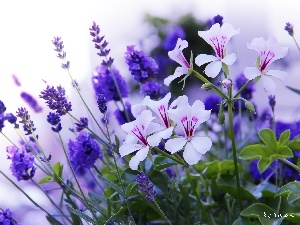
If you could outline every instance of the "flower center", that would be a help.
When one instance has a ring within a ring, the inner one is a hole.
[[[132,133],[146,146],[147,146],[149,145],[146,138],[142,133],[138,126],[136,126],[132,129]],[[142,128],[143,131],[145,129],[143,124],[141,128]]]
[[[223,36],[219,37],[215,36],[209,39],[212,41],[213,47],[218,57],[222,59],[224,58],[224,55],[225,43],[227,39],[227,37],[222,35]]]
[[[169,128],[170,126],[170,125],[167,114],[166,109],[164,105],[160,105],[158,109],[160,115],[163,120],[164,123],[166,128]]]
[[[184,128],[184,130],[186,137],[187,140],[191,140],[193,136],[195,130],[195,126],[198,120],[199,119],[195,117],[194,115],[190,121],[189,119],[188,121],[187,116],[184,116],[181,120],[181,122]]]
[[[268,65],[269,65],[271,60],[274,58],[275,54],[273,52],[269,51],[265,52],[267,51],[261,51],[260,54],[260,71],[263,72],[267,66]]]

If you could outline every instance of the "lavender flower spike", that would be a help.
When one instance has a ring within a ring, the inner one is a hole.
[[[90,34],[93,38],[93,40],[92,40],[95,44],[95,48],[99,50],[98,55],[106,58],[106,60],[103,60],[102,65],[109,67],[112,65],[113,61],[113,60],[110,56],[107,60],[107,57],[110,51],[110,49],[107,49],[108,42],[105,39],[104,41],[104,36],[99,36],[100,32],[100,29],[98,25],[94,22],[91,28],[88,30],[90,30]]]
[[[31,95],[25,92],[22,92],[20,96],[21,96],[21,97],[34,111],[34,112],[38,113],[42,111],[42,107],[38,104],[37,100]]]
[[[59,86],[55,89],[53,86],[51,87],[48,85],[45,90],[42,91],[39,97],[47,101],[46,102],[46,103],[50,109],[55,110],[61,116],[66,114],[70,111],[72,111],[72,106],[70,102],[67,102],[67,100],[65,96],[65,92],[63,88],[60,86]]]
[[[0,224],[3,225],[19,225],[12,217],[12,212],[11,210],[7,208],[8,209],[2,210],[4,209],[1,209],[0,216]]]
[[[23,124],[23,128],[25,132],[28,132],[24,135],[28,135],[33,134],[31,133],[37,129],[33,127],[35,126],[34,125],[32,120],[31,120],[27,110],[25,109],[27,108],[22,107],[20,108],[19,108],[17,112],[15,113],[17,113],[17,117],[18,117],[22,120],[19,122]]]
[[[138,187],[140,191],[144,192],[146,195],[146,199],[150,201],[154,201],[156,197],[156,193],[154,189],[153,190],[153,185],[150,181],[148,176],[144,173],[143,172],[139,174],[138,174],[136,178],[136,182],[138,183]]]
[[[29,152],[22,150],[21,152],[17,147],[13,146],[11,146],[6,148],[9,155],[7,159],[11,159],[12,163],[11,164],[10,169],[15,177],[16,177],[18,181],[31,179],[35,174],[35,172],[36,168],[32,165],[34,165],[34,157],[32,153],[33,152],[27,151]]]
[[[158,73],[158,66],[154,59],[146,55],[143,51],[139,51],[135,50],[135,46],[128,46],[125,55],[126,62],[128,65],[132,75],[133,75],[134,79],[140,83],[144,83],[151,80],[152,79],[157,77]]]
[[[63,40],[62,42],[61,37],[54,37],[54,40],[53,38],[52,42],[55,47],[54,49],[57,53],[57,57],[60,59],[64,60],[66,57],[66,51],[65,53],[64,49]],[[70,66],[70,62],[68,60],[66,63],[62,63],[62,68],[67,69],[69,69]]]

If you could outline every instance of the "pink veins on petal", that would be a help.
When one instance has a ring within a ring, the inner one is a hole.
[[[224,57],[224,53],[225,43],[227,39],[228,38],[222,35],[221,37],[221,41],[217,36],[215,36],[209,39],[212,41],[214,48],[215,51],[219,58],[220,57],[222,60]]]
[[[181,120],[182,125],[183,125],[187,140],[191,140],[195,130],[195,126],[198,120],[199,119],[195,117],[194,115],[190,121],[189,119],[188,121],[187,116],[184,116]]]
[[[159,112],[161,117],[162,118],[164,123],[167,129],[168,128],[170,127],[170,125],[167,114],[166,110],[164,105],[160,105],[158,109]]]
[[[190,68],[190,66],[186,59],[185,58],[182,54],[182,52],[178,52],[177,57],[183,64],[186,68]]]
[[[132,133],[146,146],[147,146],[149,145],[145,136],[141,133],[140,129],[136,126],[132,129]],[[142,129],[144,129],[144,127],[142,124]]]
[[[269,51],[266,54],[266,51],[261,51],[260,54],[261,59],[260,60],[260,71],[264,71],[264,70],[273,58],[274,58],[275,54],[273,52]]]

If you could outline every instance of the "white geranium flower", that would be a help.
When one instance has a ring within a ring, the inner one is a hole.
[[[140,162],[146,158],[151,146],[157,146],[161,140],[158,141],[150,136],[149,135],[165,129],[160,125],[151,121],[156,118],[152,116],[152,112],[149,110],[144,110],[137,116],[136,120],[122,125],[121,128],[123,130],[127,133],[125,140],[119,150],[121,157],[123,157],[133,152],[138,151],[135,156],[132,157],[129,163],[130,168],[133,170],[137,170]]]
[[[274,70],[268,70],[267,67],[273,62],[278,59],[280,59],[286,56],[288,52],[288,48],[280,46],[275,38],[275,37],[270,36],[267,41],[263,38],[256,38],[252,40],[251,44],[247,44],[247,47],[256,51],[259,53],[259,65],[256,67],[246,67],[244,71],[244,75],[245,75],[247,79],[251,80],[259,76],[260,76],[263,83],[264,89],[270,94],[274,93],[276,89],[275,83],[270,76],[278,77],[282,82],[286,79],[287,75],[286,71]]]
[[[183,75],[188,74],[188,70],[192,67],[190,65],[183,55],[182,50],[188,47],[188,42],[179,38],[178,37],[177,43],[174,49],[174,50],[168,52],[169,57],[173,60],[180,64],[182,66],[176,68],[174,74],[169,76],[168,77],[164,79],[164,84],[167,86],[169,86],[172,81],[177,78]],[[185,80],[186,76],[184,79]]]
[[[167,141],[165,146],[166,150],[173,154],[184,148],[183,156],[186,162],[191,165],[195,164],[201,159],[202,155],[206,153],[212,147],[212,142],[210,138],[205,136],[199,137],[194,136],[195,131],[201,123],[207,121],[210,117],[210,110],[205,110],[204,103],[197,99],[191,107],[187,100],[187,96],[181,96],[174,101],[170,106],[175,109],[169,109],[169,115],[172,120],[184,131],[185,137],[178,137],[171,139]]]
[[[204,39],[209,45],[211,45],[215,52],[216,56],[211,55],[203,54],[198,55],[195,59],[195,63],[199,66],[201,66],[206,63],[210,63],[205,67],[205,74],[211,78],[215,78],[219,74],[222,67],[222,63],[228,65],[232,65],[236,60],[236,54],[232,53],[228,55],[226,53],[226,46],[229,41],[234,35],[239,34],[240,30],[235,30],[231,24],[225,23],[220,27],[220,23],[216,23],[207,31],[198,31],[198,35]]]

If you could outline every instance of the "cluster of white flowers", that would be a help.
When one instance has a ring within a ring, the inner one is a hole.
[[[212,143],[211,138],[204,136],[198,137],[194,136],[196,130],[200,124],[206,121],[210,118],[210,111],[205,109],[204,103],[197,99],[192,105],[189,105],[187,96],[180,96],[167,107],[172,94],[168,93],[164,98],[158,101],[153,101],[147,95],[141,103],[132,107],[132,112],[136,119],[135,121],[124,124],[121,128],[128,134],[120,149],[120,153],[122,157],[131,153],[138,151],[131,159],[129,165],[131,169],[137,170],[139,163],[147,157],[151,148],[158,146],[162,139],[168,139],[164,146],[167,151],[173,154],[183,149],[183,157],[186,162],[191,165],[196,164],[207,151],[211,149]],[[236,53],[226,54],[226,46],[231,38],[235,35],[239,34],[239,29],[235,30],[231,24],[226,23],[221,26],[217,22],[207,31],[199,31],[198,34],[215,50],[215,55],[200,54],[195,59],[195,63],[199,66],[208,63],[204,72],[208,77],[215,78],[220,72],[223,66],[230,66],[237,60]],[[250,80],[260,77],[267,92],[272,94],[275,90],[275,82],[269,77],[273,76],[278,78],[283,81],[286,77],[287,73],[283,71],[273,70],[267,70],[267,67],[276,60],[282,58],[287,55],[288,48],[280,46],[274,37],[270,37],[267,41],[262,38],[255,38],[247,48],[258,51],[259,55],[257,67],[247,67],[244,71],[245,76]],[[167,52],[170,58],[180,64],[176,69],[173,75],[168,76],[163,83],[168,86],[171,82],[182,75],[187,75],[182,79],[184,80],[188,77],[192,69],[192,62],[188,62],[183,55],[182,50],[188,47],[188,42],[179,38],[174,50]],[[233,86],[228,76],[221,84],[227,88]],[[177,135],[175,128],[179,128],[184,132],[184,136]],[[152,121],[158,118],[157,122]]]

